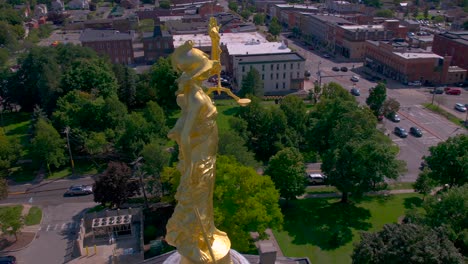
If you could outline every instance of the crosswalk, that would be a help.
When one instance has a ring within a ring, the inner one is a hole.
[[[63,223],[58,223],[42,224],[38,229],[38,231],[48,232],[61,231],[74,231],[79,228],[79,223],[75,222],[61,222]]]

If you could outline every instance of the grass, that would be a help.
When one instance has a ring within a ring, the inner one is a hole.
[[[311,194],[332,193],[338,193],[339,191],[333,186],[318,186],[316,187],[310,187],[306,189],[306,193]],[[413,188],[413,183],[409,182],[397,182],[389,184],[388,185],[388,189],[391,190],[412,190]]]
[[[25,225],[29,226],[34,225],[36,225],[40,223],[42,218],[42,210],[38,207],[35,206],[31,207],[28,213],[25,218]]]
[[[428,109],[442,116],[443,116],[453,123],[457,125],[463,125],[463,120],[460,120],[459,118],[443,109],[436,105],[429,103],[424,103],[423,106]]]
[[[380,196],[365,197],[360,201],[353,204],[340,204],[338,199],[333,198],[327,199],[307,199],[291,201],[288,206],[283,205],[284,223],[282,231],[274,230],[274,234],[284,254],[291,257],[308,257],[312,263],[351,263],[351,256],[353,248],[353,244],[359,241],[359,231],[366,231],[374,232],[380,230],[384,224],[397,222],[399,217],[404,215],[406,209],[410,208],[411,204],[420,205],[421,199],[419,194],[404,194],[400,195]]]
[[[106,164],[94,163],[92,161],[88,160],[75,160],[74,163],[75,169],[75,173],[79,175],[96,174],[101,172],[106,169]],[[57,179],[69,176],[73,175],[72,174],[72,170],[68,161],[67,164],[60,168],[59,170],[54,171],[53,170],[51,175],[46,176],[47,179]]]
[[[3,113],[3,118],[1,123],[0,123],[3,127],[6,135],[10,138],[14,138],[18,140],[21,145],[23,146],[21,156],[24,157],[28,155],[29,134],[28,133],[29,128],[31,119],[31,114],[22,112],[15,112],[13,113]]]
[[[37,174],[37,170],[33,167],[32,163],[25,163],[15,167],[11,168],[11,173],[9,177],[11,179],[14,181],[19,183],[31,181],[35,178]]]

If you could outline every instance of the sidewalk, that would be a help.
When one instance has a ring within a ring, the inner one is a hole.
[[[81,176],[77,176],[61,178],[48,180],[48,179],[43,180],[40,182],[33,182],[35,181],[29,182],[12,184],[9,184],[9,195],[19,194],[23,194],[30,191],[34,190],[52,183],[59,182],[72,182],[76,180],[91,179],[92,179],[94,175],[85,175]],[[45,190],[40,190],[43,191],[47,191]]]

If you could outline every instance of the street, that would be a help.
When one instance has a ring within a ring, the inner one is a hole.
[[[385,130],[385,134],[389,135],[393,142],[400,147],[399,159],[406,161],[408,171],[400,177],[399,181],[412,182],[416,180],[419,173],[419,167],[423,156],[429,154],[429,147],[447,139],[451,136],[463,133],[468,134],[467,130],[450,122],[447,119],[424,108],[422,104],[431,102],[433,95],[428,92],[434,88],[420,87],[409,87],[390,79],[387,79],[387,98],[395,98],[400,104],[400,109],[399,114],[401,118],[401,122],[395,123],[385,118],[382,123]],[[320,71],[321,79],[322,84],[333,82],[341,84],[345,89],[349,90],[354,87],[360,90],[361,95],[356,97],[357,101],[361,104],[365,105],[365,101],[369,95],[369,88],[375,87],[378,83],[367,80],[365,72],[370,72],[370,70],[365,68],[362,63],[350,62],[338,62],[333,59],[328,59],[323,57],[323,53],[313,50],[306,49],[302,43],[291,39],[287,39],[289,47],[297,52],[306,59],[306,63],[305,68],[312,73],[311,79],[305,82],[305,90],[312,89],[315,80],[319,79],[317,72]],[[466,113],[457,112],[454,108],[454,103],[468,103],[468,91],[463,91],[460,96],[441,94],[435,95],[435,104],[439,104],[447,111],[453,114],[462,120],[466,119]],[[410,135],[406,138],[400,138],[392,132],[397,125],[405,128],[408,132],[410,127],[414,126],[420,128],[423,133],[423,137],[419,138]],[[344,66],[348,68],[347,72],[336,72],[331,69],[336,66],[340,68]],[[356,75],[360,79],[356,83],[350,80],[352,75]],[[284,34],[281,38],[285,40]]]

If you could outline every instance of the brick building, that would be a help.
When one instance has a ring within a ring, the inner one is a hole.
[[[457,32],[447,32],[439,34],[434,35],[432,51],[437,54],[441,56],[447,55],[452,56],[452,65],[458,66],[464,69],[468,69],[468,31],[461,31]]]
[[[289,28],[293,28],[298,26],[298,21],[301,13],[309,13],[314,14],[318,13],[318,8],[312,5],[296,4],[273,4],[269,7],[269,11],[267,15],[271,18],[276,17],[280,23]]]
[[[208,17],[224,12],[224,8],[219,4],[215,3],[204,3],[199,7],[197,11],[200,16],[206,19],[206,18],[210,18]]]
[[[406,83],[414,81],[419,81],[425,84],[441,84],[454,83],[466,77],[466,70],[460,71],[460,68],[454,68],[450,66],[452,58],[448,56],[443,57],[436,54],[419,49],[409,47],[405,42],[391,42],[373,41],[367,40],[366,45],[365,66],[388,77],[401,82]]]
[[[143,43],[144,55],[145,61],[149,62],[153,62],[157,61],[159,57],[166,57],[171,54],[174,50],[174,46],[173,39],[172,35],[165,31],[161,30],[160,25],[156,25],[152,33],[143,37]]]
[[[331,43],[335,48],[335,53],[350,59],[363,59],[365,54],[366,40],[390,40],[396,38],[405,38],[407,33],[406,27],[399,25],[398,20],[387,20],[379,25],[337,25],[335,28],[335,43]]]
[[[125,32],[121,32],[114,30],[103,30],[85,29],[81,34],[79,39],[82,45],[82,46],[91,48],[101,55],[107,55],[113,63],[132,64],[134,60],[133,40],[135,36],[134,31]]]
[[[354,23],[348,21],[338,16],[330,15],[317,15],[313,14],[301,13],[299,28],[302,34],[303,40],[309,43],[313,43],[321,45],[326,47],[331,50],[335,50],[334,46],[336,34],[335,31],[336,26],[341,25],[353,25]]]

